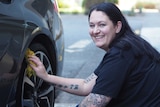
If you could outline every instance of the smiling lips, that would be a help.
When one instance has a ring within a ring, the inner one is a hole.
[[[102,36],[95,36],[96,41],[97,40],[99,40],[105,37],[101,35]]]

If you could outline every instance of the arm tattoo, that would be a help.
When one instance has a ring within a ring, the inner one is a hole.
[[[91,81],[91,80],[96,78],[95,74],[92,73],[88,78],[86,78],[84,82],[87,83]]]
[[[68,89],[66,88],[70,89],[77,90],[79,89],[79,85],[74,84],[76,85],[72,84],[70,86],[58,84],[57,84],[55,85],[54,86],[61,89],[63,88],[64,89]]]
[[[77,90],[78,89],[78,85],[75,85],[71,84],[70,86],[70,90],[71,89]]]
[[[89,96],[88,96],[83,100],[79,106],[80,107],[104,107],[109,103],[110,99],[110,98],[103,95],[96,94],[90,93]]]

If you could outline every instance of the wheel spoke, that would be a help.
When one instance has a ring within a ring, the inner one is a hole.
[[[50,103],[52,102],[50,102],[48,97],[42,97],[40,100],[40,104],[44,106],[42,107],[46,106],[44,107],[50,107]]]
[[[24,85],[26,83],[32,87],[36,87],[35,86],[33,82],[34,81],[32,81],[26,76],[24,76]]]
[[[36,55],[38,55],[40,59],[43,63],[45,65],[46,71],[47,73],[51,73],[52,74],[51,70],[52,72],[52,66],[51,68],[50,62],[46,55],[45,54],[41,52],[37,52]]]
[[[41,79],[37,78],[38,80],[36,82],[36,90],[41,87],[44,81]]]
[[[53,86],[51,86],[47,89],[40,92],[42,93],[39,93],[38,97],[40,98],[46,96],[54,90]]]
[[[50,65],[46,68],[47,73],[51,72],[49,73],[51,73],[52,69]]]

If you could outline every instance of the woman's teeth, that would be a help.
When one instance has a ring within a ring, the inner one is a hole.
[[[94,38],[99,39],[103,38],[103,36],[97,36]]]

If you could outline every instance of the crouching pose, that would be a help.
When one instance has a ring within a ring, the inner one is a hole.
[[[72,94],[86,96],[79,104],[78,107],[160,107],[160,54],[147,42],[139,36],[134,33],[121,12],[114,4],[110,3],[101,3],[93,6],[90,11],[88,16],[89,28],[89,32],[92,39],[96,46],[106,51],[106,53],[104,57],[99,65],[88,78],[84,79],[72,78],[66,78],[47,74],[46,70],[41,62],[38,57],[34,56],[30,56],[29,60],[33,61],[37,66],[31,65],[36,73],[36,75],[45,81],[55,84],[56,87],[64,91]]]

